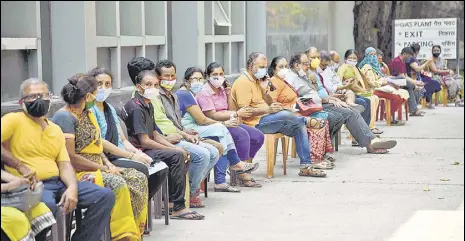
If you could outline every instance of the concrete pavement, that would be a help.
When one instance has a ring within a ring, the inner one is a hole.
[[[253,177],[264,184],[262,189],[251,189],[243,188],[240,194],[213,192],[211,183],[209,197],[204,202],[208,208],[197,210],[207,217],[202,221],[189,221],[171,220],[170,226],[165,226],[161,220],[155,220],[151,236],[143,239],[149,241],[153,240],[174,241],[188,240],[217,241],[249,240],[256,241],[308,240],[323,241],[373,241],[378,240],[401,241],[448,241],[463,240],[464,160],[464,109],[451,107],[447,108],[440,107],[434,110],[427,110],[425,117],[412,117],[404,127],[386,127],[384,123],[379,123],[377,127],[384,130],[383,138],[395,138],[399,145],[387,155],[366,155],[364,149],[350,147],[350,141],[345,138],[339,152],[335,154],[337,160],[335,169],[327,171],[328,177],[324,179],[297,177],[299,162],[294,159],[288,160],[288,176],[282,176],[282,155],[278,153],[274,179],[265,179],[266,165],[264,147],[256,159],[262,165]],[[452,165],[457,160],[461,165]]]

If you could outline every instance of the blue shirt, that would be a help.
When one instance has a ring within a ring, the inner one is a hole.
[[[196,105],[198,105],[193,95],[187,90],[186,90],[181,89],[176,91],[176,95],[178,96],[180,107],[181,113],[181,117],[184,117],[187,111],[186,109],[191,106]]]
[[[316,78],[317,82],[317,89],[319,97],[323,99],[328,98],[329,98],[329,95],[326,89],[323,87],[322,82],[322,81],[319,74],[315,73]]]

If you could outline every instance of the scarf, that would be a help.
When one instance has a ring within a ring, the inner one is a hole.
[[[372,55],[369,53],[373,52],[377,52],[376,51],[373,47],[370,47],[365,50],[365,53],[364,58],[359,64],[359,68],[363,68],[363,66],[367,64],[371,66],[374,71],[380,76],[383,76],[380,65],[379,63],[376,55]]]
[[[107,129],[105,137],[105,141],[106,140],[110,142],[116,146],[118,146],[119,136],[118,128],[116,124],[116,120],[115,120],[111,109],[109,105],[105,102],[103,102],[104,110],[104,114],[107,125]],[[119,157],[110,153],[105,153],[111,162],[112,161],[117,159],[121,157]]]

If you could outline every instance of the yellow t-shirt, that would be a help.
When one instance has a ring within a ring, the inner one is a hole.
[[[7,114],[1,118],[1,142],[7,146],[11,151],[12,155],[24,163],[27,167],[36,172],[38,179],[43,180],[53,177],[59,176],[58,162],[69,162],[70,160],[66,147],[65,138],[63,133],[60,127],[47,119],[48,125],[43,131],[40,125],[36,123],[22,112],[17,113],[11,113]],[[6,170],[14,175],[20,176],[16,170],[5,165]]]
[[[245,74],[241,74],[234,82],[231,92],[233,100],[238,108],[246,107],[261,108],[267,108],[268,104],[264,100],[264,98],[258,81],[254,81],[254,80],[251,76],[247,77]],[[261,116],[257,116],[253,117],[247,118],[242,118],[243,123],[250,126],[254,126],[258,124]]]
[[[173,123],[166,115],[165,109],[162,102],[158,99],[155,99],[151,101],[154,109],[154,116],[155,122],[158,127],[163,133],[164,134],[175,134],[177,133],[177,129],[175,125]]]

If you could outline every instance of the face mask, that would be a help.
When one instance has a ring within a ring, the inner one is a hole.
[[[283,70],[282,68],[279,72],[278,70],[277,76],[282,79],[285,79],[286,75],[289,73],[289,69],[285,68]]]
[[[202,90],[204,84],[200,82],[194,82],[196,83],[192,83],[190,89],[194,94],[196,94],[201,91],[201,88]]]
[[[356,66],[358,62],[354,60],[347,60],[346,63],[352,66]]]
[[[209,80],[209,81],[212,85],[213,87],[218,88],[222,86],[225,80],[225,78],[223,77],[211,77]]]
[[[105,89],[98,89],[96,97],[96,101],[99,102],[104,102],[109,96],[111,94],[112,88],[107,88]]]
[[[176,79],[174,80],[162,80],[160,86],[170,91],[171,90],[172,90],[176,83]]]
[[[320,64],[321,60],[320,62],[320,59],[316,58],[314,60],[313,58],[310,64],[311,68],[314,69],[318,68]]]
[[[305,77],[306,76],[306,72],[301,68],[298,72],[299,76],[301,77]]]
[[[338,63],[334,63],[330,66],[333,71],[336,71],[338,69],[339,65]]]
[[[155,99],[159,96],[159,89],[153,87],[151,88],[144,89],[144,94],[142,94],[143,97],[150,100]]]
[[[433,53],[433,55],[432,53],[433,57],[437,58],[438,57],[440,56],[440,53]]]
[[[260,68],[254,75],[257,79],[261,79],[265,76],[267,71],[266,68]]]
[[[23,110],[30,115],[37,118],[40,117],[45,116],[48,112],[50,108],[50,100],[44,100],[39,98],[32,102],[26,102],[28,103],[23,102],[22,105]]]
[[[413,59],[411,58],[407,58],[407,56],[404,60],[404,62],[408,63]]]

